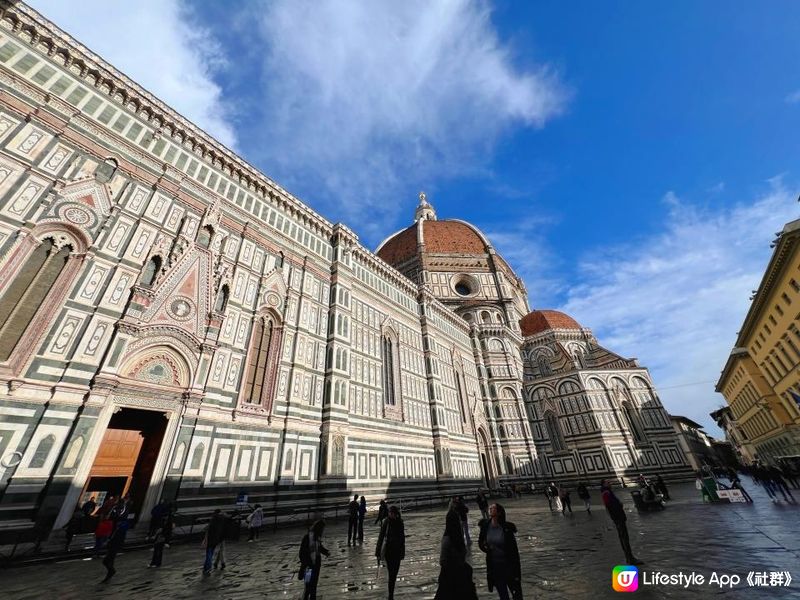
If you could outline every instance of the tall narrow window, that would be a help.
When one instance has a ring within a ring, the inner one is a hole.
[[[215,306],[215,312],[220,313],[224,312],[227,306],[229,295],[229,289],[227,285],[223,285],[219,293],[218,292],[217,300]]]
[[[627,425],[635,440],[638,442],[644,441],[644,435],[636,413],[635,414],[629,403],[626,400],[622,405],[623,412]]]
[[[550,363],[549,359],[545,356],[540,356],[537,361],[540,374],[542,377],[546,376],[551,375],[552,372],[550,367]]]
[[[68,245],[58,249],[51,239],[46,239],[32,252],[19,272],[0,298],[0,361],[7,360],[22,338],[27,327],[43,304],[69,259],[71,249]]]
[[[41,439],[28,466],[32,469],[43,468],[55,444],[55,436],[51,434]]]
[[[144,286],[149,287],[153,285],[161,268],[162,262],[161,257],[156,255],[150,258],[142,274],[141,281],[141,285]]]
[[[565,450],[566,447],[561,429],[555,414],[551,412],[547,412],[545,415],[545,422],[551,442],[554,451],[559,451]]]
[[[392,406],[396,405],[394,373],[394,352],[393,343],[390,337],[385,335],[382,339],[383,378],[383,382],[384,400],[385,404]]]
[[[467,423],[467,412],[465,405],[465,400],[462,377],[460,372],[456,370],[455,375],[455,379],[457,391],[459,406],[462,422],[463,423]]]
[[[251,404],[263,404],[264,395],[267,390],[269,369],[268,362],[270,348],[274,331],[273,322],[269,319],[258,318],[255,322],[251,339],[251,346],[249,354],[249,359],[245,383],[244,402]]]

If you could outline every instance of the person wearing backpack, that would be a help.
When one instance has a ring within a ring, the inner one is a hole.
[[[397,506],[393,505],[388,509],[388,517],[382,524],[376,548],[376,556],[379,562],[385,560],[389,576],[388,584],[389,600],[393,600],[396,581],[400,565],[405,556],[405,541],[404,524]]]
[[[329,556],[329,551],[323,546],[322,541],[325,525],[324,520],[318,520],[312,526],[308,533],[302,538],[299,551],[300,566],[298,578],[304,580],[305,586],[303,600],[316,600],[316,593],[321,567],[321,555]]]

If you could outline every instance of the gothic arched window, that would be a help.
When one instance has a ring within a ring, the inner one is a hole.
[[[255,321],[251,338],[243,397],[243,401],[248,404],[262,405],[268,408],[270,403],[270,389],[271,375],[274,370],[273,359],[275,354],[270,351],[275,347],[276,329],[274,321],[267,317],[259,317]]]
[[[556,416],[553,412],[548,411],[545,415],[544,419],[553,450],[558,451],[566,450],[566,446],[561,429]]]
[[[624,401],[622,404],[622,410],[627,425],[636,442],[641,442],[645,439],[643,430],[640,422],[639,421],[639,417],[631,407],[628,401]]]
[[[211,242],[214,232],[213,228],[211,226],[207,225],[200,229],[197,236],[197,244],[206,249],[210,247]]]
[[[55,436],[51,434],[41,439],[28,466],[33,469],[43,468],[55,444]]]
[[[550,366],[550,362],[547,356],[543,355],[539,357],[537,362],[540,374],[541,377],[547,376],[553,374]]]
[[[458,403],[461,415],[462,423],[467,423],[467,415],[468,411],[465,405],[466,400],[464,393],[463,379],[460,371],[457,370],[455,373],[455,380],[457,392],[458,399]]]
[[[192,454],[190,465],[190,470],[197,470],[201,468],[204,449],[204,444],[200,443],[195,448]]]
[[[51,238],[42,241],[30,254],[21,268],[0,297],[0,361],[8,360],[12,353],[23,337],[25,331],[45,301],[68,261],[72,248],[68,245],[58,248]],[[30,343],[34,340],[26,340]]]
[[[215,312],[219,313],[223,313],[226,309],[229,297],[229,288],[227,285],[223,285],[218,294],[215,306]]]
[[[395,386],[395,364],[396,354],[393,341],[389,335],[383,335],[382,340],[383,381],[384,403],[391,406],[396,405]]]
[[[162,260],[160,256],[156,255],[151,257],[142,273],[140,284],[143,286],[149,287],[153,285],[162,266]]]

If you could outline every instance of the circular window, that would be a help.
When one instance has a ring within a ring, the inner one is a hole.
[[[467,297],[474,296],[480,288],[480,282],[473,276],[466,274],[458,274],[460,275],[455,275],[451,281],[452,288],[458,296]]]
[[[472,291],[469,285],[465,281],[461,281],[455,284],[455,290],[459,295],[466,296],[471,295]]]

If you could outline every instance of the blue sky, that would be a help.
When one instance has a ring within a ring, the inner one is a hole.
[[[594,331],[604,345],[649,367],[667,409],[700,421],[718,434],[707,414],[723,402],[713,389],[770,254],[769,242],[786,221],[797,218],[800,93],[797,35],[800,5],[792,2],[459,2],[183,2],[176,0],[121,2],[35,0],[32,5],[236,151],[332,221],[347,221],[370,248],[411,220],[418,190],[424,189],[441,217],[465,218],[482,228],[527,282],[532,307],[564,309]]]

